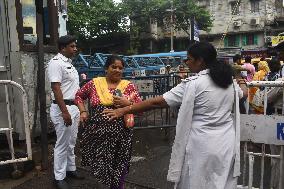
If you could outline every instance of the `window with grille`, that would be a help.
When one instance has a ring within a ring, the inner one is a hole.
[[[224,42],[224,46],[227,47],[239,47],[240,41],[240,36],[238,35],[229,35],[225,37]]]
[[[258,45],[258,38],[257,34],[244,34],[246,35],[242,35],[242,46],[253,45]]]
[[[254,13],[259,12],[259,0],[252,0],[250,1],[251,7],[251,12]]]

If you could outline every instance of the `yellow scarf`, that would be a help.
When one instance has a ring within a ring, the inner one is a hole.
[[[99,98],[101,103],[106,106],[109,106],[113,104],[113,96],[109,91],[107,82],[105,77],[98,77],[93,79],[93,83],[95,87]],[[130,82],[126,80],[121,80],[116,89],[119,89],[123,94],[127,86]]]

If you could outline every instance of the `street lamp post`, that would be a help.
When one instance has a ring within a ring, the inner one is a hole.
[[[173,0],[171,0],[171,22],[170,20],[171,24],[171,52],[174,52],[173,45]]]
[[[170,22],[170,30],[171,44],[171,48],[170,52],[174,52],[173,43],[173,31],[174,33],[173,28],[173,13],[175,10],[173,7],[173,0],[171,0],[170,4],[171,2],[171,8],[170,9],[166,9],[166,11],[171,13]]]

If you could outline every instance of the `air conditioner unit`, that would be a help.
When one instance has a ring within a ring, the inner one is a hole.
[[[255,26],[260,24],[260,22],[259,18],[254,18],[250,20],[250,25]]]
[[[272,42],[272,36],[266,36],[265,39],[265,43],[269,43]]]
[[[240,27],[242,25],[242,21],[241,20],[237,20],[233,22],[233,26],[236,27]]]

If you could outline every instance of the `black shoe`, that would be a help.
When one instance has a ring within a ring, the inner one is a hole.
[[[85,178],[85,177],[81,175],[76,171],[67,171],[66,174],[67,177],[70,178],[81,180]]]
[[[69,184],[64,180],[55,180],[55,184],[57,189],[70,189]]]

